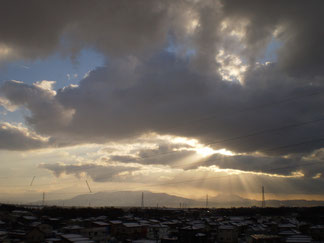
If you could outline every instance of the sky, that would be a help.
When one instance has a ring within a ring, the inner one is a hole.
[[[26,1],[1,1],[0,19],[0,189],[3,201],[31,202],[40,200],[44,191],[48,199],[62,199],[89,192],[86,181],[93,192],[108,190],[149,190],[197,199],[224,193],[236,194],[246,198],[261,200],[261,187],[265,187],[266,199],[291,199],[324,200],[324,116],[323,112],[324,74],[324,30],[321,25],[324,21],[324,2],[320,0],[305,1],[301,0],[272,1],[262,0],[175,0],[65,1],[36,0]]]

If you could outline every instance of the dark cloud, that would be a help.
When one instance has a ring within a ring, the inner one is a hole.
[[[198,164],[191,167],[194,168],[200,166],[208,166],[215,165],[222,169],[231,169],[240,170],[248,172],[265,173],[270,174],[274,174],[286,176],[291,176],[295,174],[293,173],[299,172],[303,173],[305,177],[310,178],[315,177],[324,178],[324,163],[320,158],[316,157],[311,160],[307,160],[302,157],[297,157],[285,158],[274,156],[258,156],[242,155],[230,156],[218,155],[214,155],[203,161]]]
[[[117,176],[118,178],[118,174],[124,172],[130,172],[138,170],[138,168],[129,166],[109,165],[100,165],[92,163],[87,164],[73,165],[69,165],[57,163],[53,164],[40,164],[39,167],[51,171],[54,175],[58,177],[64,173],[73,175],[81,179],[83,173],[90,177],[93,181],[98,182],[104,182],[108,181]]]
[[[320,27],[324,17],[322,13],[324,9],[324,5],[323,1],[317,0],[309,2],[289,0],[284,2],[279,0],[269,1],[247,0],[249,1],[222,0],[224,14],[228,19],[238,23],[241,21],[247,21],[247,26],[245,30],[246,35],[244,39],[247,45],[247,51],[249,55],[263,51],[275,32],[276,36],[283,44],[278,53],[278,61],[281,68],[286,71],[297,76],[301,75],[309,77],[323,74],[322,67],[324,63],[323,53],[324,49],[322,44],[324,36],[324,30]]]
[[[3,84],[0,91],[0,94],[6,96],[10,101],[11,105],[19,106],[23,106],[30,111],[30,115],[26,117],[26,121],[30,126],[35,128],[43,134],[45,128],[46,131],[52,130],[51,127],[56,128],[54,127],[60,126],[65,127],[71,121],[74,111],[69,109],[65,109],[55,98],[55,92],[49,89],[44,89],[44,87],[39,86],[39,82],[32,85],[28,85],[21,82],[15,81],[11,81]],[[48,81],[43,81],[43,83],[47,83],[52,84]],[[49,143],[54,144],[53,141]]]
[[[38,149],[46,147],[50,146],[49,145],[48,141],[44,138],[25,128],[19,126],[15,126],[11,124],[7,123],[0,123],[0,149],[11,150],[25,150]]]
[[[180,10],[185,10],[185,6],[190,4],[184,2],[180,3],[173,3],[173,1],[129,1],[125,0],[117,1],[104,1],[100,0],[92,1],[83,0],[79,1],[41,1],[33,0],[28,2],[10,1],[2,1],[0,15],[0,46],[11,50],[7,58],[43,58],[58,51],[63,55],[76,55],[82,48],[92,47],[108,55],[118,56],[123,55],[134,55],[151,52],[164,44],[173,21],[181,21],[181,15]]]
[[[14,82],[6,82],[1,89],[2,93],[13,105],[22,105],[31,111],[31,116],[26,119],[39,133],[51,136],[54,144],[69,144],[95,142],[104,142],[136,137],[145,133],[154,132],[195,138],[216,148],[226,148],[235,152],[251,152],[258,151],[269,154],[281,154],[309,152],[322,147],[324,134],[322,122],[314,122],[306,125],[277,130],[252,136],[245,135],[268,129],[272,129],[320,119],[324,100],[320,93],[324,88],[317,78],[312,84],[302,78],[294,79],[278,71],[276,65],[262,65],[247,73],[244,85],[234,82],[224,81],[192,70],[186,61],[169,53],[164,53],[146,61],[134,64],[134,60],[127,60],[123,70],[119,70],[119,65],[113,65],[93,71],[76,87],[67,87],[57,91],[57,95],[53,95],[47,91],[35,86]],[[240,139],[227,139],[240,136]]]
[[[131,151],[129,155],[112,155],[107,158],[104,158],[104,160],[109,161],[115,161],[125,163],[135,163],[151,165],[154,164],[169,165],[171,166],[179,161],[182,161],[197,153],[189,149],[193,149],[193,147],[186,144],[180,144],[182,143],[174,144],[170,144],[170,141],[165,141],[163,142],[159,141],[157,148],[143,149],[135,149]]]
[[[107,56],[120,57],[130,56],[147,57],[171,44],[180,55],[193,50],[195,54],[192,58],[193,65],[204,72],[217,72],[220,63],[214,59],[221,49],[242,56],[250,65],[254,65],[254,61],[264,55],[267,45],[274,38],[283,44],[278,53],[278,62],[281,69],[295,75],[311,77],[322,74],[323,58],[323,44],[324,33],[322,28],[324,3],[320,0],[315,0],[309,3],[302,0],[275,1],[257,0],[240,1],[232,0],[223,0],[191,1],[187,0],[173,1],[130,1],[126,0],[116,1],[89,1],[85,0],[77,1],[67,1],[59,0],[54,2],[49,0],[41,1],[33,0],[21,3],[15,0],[6,0],[1,2],[0,19],[0,47],[5,56],[0,59],[4,61],[14,58],[25,58],[30,59],[43,58],[59,51],[64,55],[75,56],[83,48],[92,47]]]
[[[3,1],[0,13],[0,48],[9,48],[8,58],[43,58],[58,51],[71,56],[76,55],[82,48],[91,47],[108,57],[107,66],[95,69],[75,87],[69,86],[54,92],[34,85],[8,81],[1,86],[1,93],[12,106],[24,106],[31,112],[26,118],[27,124],[41,135],[50,136],[50,142],[54,147],[83,143],[103,143],[109,141],[121,141],[151,132],[194,138],[217,149],[222,148],[244,153],[261,152],[272,157],[237,156],[225,158],[214,163],[220,167],[271,173],[282,165],[290,167],[277,172],[285,176],[299,169],[309,178],[315,176],[317,171],[323,171],[321,167],[307,167],[299,154],[306,154],[323,147],[323,122],[313,122],[305,125],[267,132],[252,136],[245,135],[315,120],[322,118],[323,93],[323,29],[319,26],[323,21],[323,1],[262,1],[258,0],[238,1],[127,1],[116,1],[56,1],[31,1],[20,3],[13,1]],[[155,149],[140,151],[136,157],[111,155],[110,160],[124,162],[137,162],[145,164],[164,164],[193,155],[192,150],[169,154],[174,148],[162,145]],[[268,45],[274,39],[281,43],[276,63],[264,65],[255,63],[263,56]],[[243,65],[247,67],[242,72],[242,83],[227,81],[223,74]],[[74,173],[75,167],[56,166],[55,173]],[[10,134],[17,135],[6,130],[0,138],[4,148]],[[284,159],[278,156],[296,154],[296,159]],[[84,169],[101,173],[90,166]],[[42,142],[32,146],[27,148],[42,146]],[[161,158],[158,153],[166,153]]]

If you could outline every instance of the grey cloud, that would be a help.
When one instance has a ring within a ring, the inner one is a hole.
[[[324,133],[320,122],[301,127],[230,141],[224,140],[258,131],[321,118],[323,99],[321,95],[306,96],[311,93],[323,91],[321,71],[322,61],[322,39],[322,30],[317,23],[321,23],[323,3],[317,0],[308,5],[303,1],[243,1],[213,1],[126,1],[79,1],[77,5],[72,1],[39,2],[33,1],[22,4],[11,1],[3,2],[2,24],[12,25],[12,28],[0,28],[0,41],[5,45],[12,45],[23,53],[24,48],[37,56],[47,55],[57,49],[63,41],[65,47],[72,46],[77,49],[87,46],[94,47],[111,57],[106,67],[96,69],[80,82],[80,87],[67,87],[58,91],[56,96],[35,86],[7,81],[1,88],[2,95],[13,105],[25,106],[31,113],[26,120],[38,133],[51,136],[52,143],[61,146],[80,143],[109,141],[136,137],[144,133],[153,131],[163,134],[171,134],[196,138],[216,148],[225,148],[238,152],[262,151],[268,154],[306,153],[322,147],[322,141],[288,147],[283,146],[323,137]],[[277,37],[283,44],[278,53],[278,63],[269,65],[259,65],[252,63],[245,75],[244,84],[222,81],[217,71],[211,75],[210,71],[219,67],[215,57],[220,50],[232,51],[250,60],[255,60],[270,41],[275,30],[281,31]],[[245,35],[242,40],[222,34],[222,21],[228,21],[228,32],[238,27]],[[170,38],[174,42],[175,52],[161,51]],[[182,48],[196,52],[191,57],[181,56],[177,51]],[[33,18],[38,11],[44,19],[41,24]],[[24,20],[24,25],[11,13],[19,7],[17,14]],[[197,26],[190,32],[188,22],[197,20]],[[277,102],[291,97],[302,97],[286,102]],[[147,51],[151,53],[143,58],[138,54]],[[235,45],[243,43],[245,47],[235,49]],[[48,11],[63,13],[54,16]],[[306,75],[294,75],[301,72]],[[278,105],[266,106],[271,103]],[[259,106],[263,108],[252,109]],[[213,119],[200,119],[205,117]]]
[[[84,173],[90,177],[91,177],[93,181],[100,182],[104,182],[112,180],[114,177],[118,176],[119,173],[124,172],[131,172],[139,169],[135,167],[126,166],[110,165],[105,165],[105,166],[92,163],[87,164],[73,165],[69,165],[57,163],[53,164],[40,164],[39,167],[51,171],[54,175],[58,177],[64,173],[73,175],[81,179],[82,174]]]
[[[135,163],[139,160],[134,156],[122,155],[112,155],[111,157],[110,155],[108,160],[120,162],[125,163]]]
[[[250,172],[273,174],[288,176],[292,175],[296,172],[302,172],[306,178],[311,178],[316,176],[320,173],[319,177],[324,178],[324,163],[321,159],[306,160],[301,157],[295,156],[290,157],[292,158],[284,158],[276,156],[258,156],[242,155],[230,156],[218,155],[214,155],[203,161],[196,166],[192,166],[193,169],[197,166],[208,166],[215,165],[222,169],[233,169],[245,171]]]
[[[276,38],[283,44],[278,53],[279,66],[285,71],[298,76],[314,76],[322,74],[323,58],[323,31],[320,25],[323,21],[322,11],[324,6],[322,0],[315,0],[309,3],[302,0],[274,1],[259,0],[237,1],[231,0],[183,1],[130,1],[126,0],[116,1],[89,1],[85,0],[77,1],[67,1],[59,0],[54,2],[47,0],[40,2],[36,0],[25,2],[5,0],[1,2],[0,21],[0,48],[4,48],[8,56],[2,60],[13,58],[43,58],[59,51],[64,55],[76,56],[82,48],[91,47],[110,57],[123,57],[130,56],[147,57],[167,46],[170,40],[181,55],[187,51],[194,50],[195,54],[191,60],[195,67],[204,72],[215,72],[221,63],[214,60],[220,49],[241,55],[253,66],[256,59],[262,57],[267,46],[277,31]],[[231,34],[233,30],[246,34],[241,38],[237,38]],[[224,21],[227,27],[224,29]]]
[[[187,171],[199,168],[201,166],[205,166],[209,167],[214,165],[222,169],[231,169],[255,173],[274,174],[284,176],[290,176],[300,172],[304,174],[305,178],[310,178],[315,177],[320,178],[324,178],[324,170],[323,153],[322,149],[302,157],[299,155],[292,155],[288,157],[275,156],[239,155],[229,156],[220,154],[216,154],[204,158],[200,158],[195,151],[185,150],[175,151],[174,148],[181,148],[181,143],[175,146],[168,144],[161,144],[157,149],[142,149],[134,151],[128,155],[113,155],[104,159],[106,162],[115,161],[124,163],[157,164],[168,165],[173,168],[179,168]],[[190,149],[191,147],[182,146],[185,149]]]
[[[152,164],[157,164],[168,165],[172,166],[175,163],[180,160],[184,160],[189,157],[195,154],[195,151],[185,150],[192,148],[186,144],[171,144],[167,142],[160,142],[157,148],[149,149],[140,149],[131,151],[129,155],[112,155],[104,160],[111,161],[115,161],[125,163],[134,163],[147,164],[145,165]],[[181,149],[183,150],[176,151],[176,149]]]
[[[10,1],[2,1],[0,15],[0,46],[12,49],[11,57],[20,58],[43,58],[54,53],[59,50],[63,55],[77,55],[78,51],[85,47],[93,47],[98,50],[107,54],[111,55],[138,54],[144,52],[151,52],[165,43],[169,29],[171,28],[171,21],[178,16],[181,8],[176,5],[189,5],[184,3],[175,4],[171,1],[129,1],[125,0],[117,1],[100,1],[102,0],[90,1],[85,0],[77,1],[41,1],[33,0],[28,2]],[[170,16],[171,8],[174,15]]]
[[[258,50],[263,49],[271,39],[274,32],[277,30],[277,37],[283,44],[278,53],[278,61],[281,68],[297,76],[303,76],[312,77],[323,73],[322,67],[324,62],[323,55],[324,48],[322,44],[324,36],[323,28],[320,27],[323,20],[323,13],[324,6],[323,1],[317,0],[309,2],[288,0],[283,2],[279,0],[269,1],[247,0],[249,1],[222,0],[223,5],[224,15],[237,22],[247,20],[248,22],[245,40],[249,54],[258,52]]]
[[[34,127],[37,127],[37,130],[44,133],[51,132],[47,130],[59,126],[65,126],[69,123],[73,116],[73,110],[66,109],[56,100],[54,95],[51,91],[43,89],[35,85],[28,85],[21,82],[15,81],[9,81],[4,83],[1,87],[0,94],[8,98],[13,105],[19,106],[23,106],[28,109],[31,113],[31,115],[26,117],[28,124]]]
[[[0,15],[0,61],[44,58],[55,53],[75,57],[84,48],[92,48],[107,57],[106,66],[93,71],[75,87],[70,86],[53,93],[36,86],[12,81],[6,82],[1,86],[1,103],[11,109],[21,106],[26,108],[30,113],[25,120],[36,134],[50,137],[49,143],[36,135],[30,136],[23,130],[11,127],[0,130],[1,148],[16,150],[32,149],[47,146],[64,146],[83,143],[104,143],[108,141],[124,141],[151,132],[194,138],[217,149],[224,148],[241,153],[263,152],[265,157],[243,156],[225,157],[213,162],[201,161],[201,165],[217,165],[223,168],[288,175],[299,169],[307,176],[302,179],[280,179],[254,175],[248,182],[256,192],[263,183],[270,192],[282,191],[323,192],[323,179],[311,179],[324,169],[320,163],[308,166],[308,161],[301,157],[323,147],[324,130],[322,121],[252,136],[244,136],[259,131],[320,119],[323,115],[323,66],[324,62],[323,29],[320,25],[324,22],[323,1],[319,0],[308,2],[303,0],[271,1],[263,0],[181,1],[85,1],[21,1],[9,0],[1,2]],[[132,166],[74,165],[41,165],[59,176],[64,173],[80,176],[81,170],[97,181],[108,181],[119,173],[137,170]],[[163,144],[158,149],[137,151],[139,156],[133,161],[145,164],[171,164],[178,159],[183,159],[195,152],[187,151],[167,154],[173,148]],[[241,57],[244,65],[249,65],[244,75],[244,83],[222,81],[222,65],[230,65],[234,56],[226,57],[220,61],[215,57],[222,51]],[[266,65],[256,64],[273,38],[282,44],[278,51],[276,63]],[[132,163],[132,157],[111,156],[110,160]],[[209,187],[230,190],[230,185],[214,184],[210,183]],[[277,187],[283,182],[289,182],[286,188]],[[321,162],[319,154],[310,160]],[[285,160],[282,155],[289,155]],[[165,152],[165,156],[157,155]],[[238,179],[237,184],[243,186]]]
[[[13,125],[9,123],[0,123],[0,149],[9,150],[25,150],[38,149],[50,146],[49,142],[44,138],[36,134],[32,131],[30,131],[26,128],[18,126]]]
[[[195,138],[216,148],[226,148],[235,152],[250,152],[259,151],[270,154],[306,153],[322,147],[322,140],[313,140],[324,137],[322,122],[315,122],[307,125],[260,134],[256,136],[243,136],[255,132],[323,118],[321,112],[324,100],[320,93],[324,90],[320,79],[314,79],[292,78],[279,71],[276,65],[266,65],[257,67],[247,73],[245,84],[224,81],[192,70],[186,60],[177,57],[170,53],[163,53],[134,66],[127,64],[123,70],[114,65],[92,71],[87,78],[83,79],[78,87],[67,87],[57,91],[57,96],[50,96],[38,87],[12,82],[5,83],[1,89],[6,98],[15,105],[23,105],[31,111],[32,115],[27,120],[39,133],[52,136],[53,143],[64,144],[103,142],[133,138],[152,131],[162,134],[170,134]],[[241,139],[227,140],[242,135]],[[134,75],[125,75],[128,71]],[[305,141],[311,141],[303,144],[297,144]]]

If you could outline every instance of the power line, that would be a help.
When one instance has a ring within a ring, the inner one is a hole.
[[[311,143],[319,142],[324,141],[324,137],[319,137],[319,138],[308,140],[292,144],[279,146],[267,149],[263,149],[263,151],[271,151],[285,149],[292,147],[303,145]]]
[[[240,174],[235,174],[233,175],[228,175],[214,176],[201,178],[184,180],[178,181],[169,182],[152,184],[148,185],[145,185],[145,187],[153,187],[169,185],[173,185],[177,184],[188,183],[197,181],[201,181],[215,179],[219,179],[229,177],[240,176]],[[306,164],[300,164],[297,166],[293,165],[287,166],[278,167],[267,170],[265,172],[259,171],[241,171],[244,173],[255,173],[270,174],[271,172],[275,172],[279,170],[287,169],[292,168],[296,168],[312,166],[318,164],[323,164],[324,162],[322,161],[318,161],[314,162],[310,162]],[[49,194],[73,194],[84,193],[82,192],[75,192],[71,193],[67,192],[68,193],[60,192],[52,192]],[[128,187],[125,189],[131,189],[135,187],[133,187]]]
[[[220,143],[233,141],[247,138],[255,136],[274,132],[288,129],[293,128],[300,127],[315,123],[322,122],[324,121],[324,118],[319,118],[321,119],[316,119],[302,122],[298,123],[295,123],[275,128],[265,129],[253,132],[238,136],[228,138],[220,140],[216,140],[216,141],[205,144],[206,146],[218,144]],[[155,154],[153,155],[143,156],[138,160],[133,162],[140,162],[146,159],[151,158],[157,157],[159,156],[177,153],[180,151],[167,151],[167,152]]]
[[[222,178],[230,176],[234,176],[232,175],[225,175],[221,176],[207,177],[202,178],[194,179],[179,181],[162,183],[156,184],[146,185],[146,187],[151,187],[167,185],[178,184],[204,180],[215,179]],[[323,164],[323,161],[318,161],[314,162],[311,162],[307,164],[299,164],[298,166],[292,165],[293,166],[288,166],[273,168],[265,172],[257,171],[248,171],[246,172],[251,172],[268,174],[275,171],[283,169],[293,168],[300,167],[304,167],[311,166],[317,164]],[[272,150],[271,151],[288,148],[289,147],[298,146],[304,144],[310,143],[316,141],[324,141],[324,138],[319,138],[315,139],[292,144],[281,146],[280,146],[273,148],[267,149],[268,151]],[[76,194],[76,192],[72,193],[54,193],[57,194]],[[91,194],[92,192],[87,181],[86,182],[86,183],[90,192]],[[205,162],[216,161],[215,159],[210,159],[212,160],[203,161]],[[53,184],[49,184],[47,185],[51,185]],[[64,183],[65,182],[61,183],[64,184]]]
[[[152,187],[168,185],[180,184],[184,183],[188,183],[196,181],[201,181],[213,179],[217,179],[234,176],[239,176],[239,174],[234,174],[236,175],[227,175],[208,177],[200,178],[196,179],[192,179],[180,181],[171,182],[163,183],[156,184],[146,185],[146,187]],[[270,174],[270,172],[273,172],[281,169],[294,168],[297,166],[286,166],[284,167],[280,167],[268,170],[266,172],[256,171],[243,171],[241,172],[250,173],[255,173]],[[298,165],[298,167],[307,167],[315,164],[319,164],[322,163],[323,165],[323,161],[318,161],[316,162],[302,165]]]
[[[90,193],[92,193],[92,192],[87,180],[86,179],[86,183]]]
[[[232,175],[227,175],[215,176],[200,178],[177,181],[162,183],[158,183],[149,185],[145,185],[145,187],[156,187],[163,186],[180,184],[201,181],[216,179],[220,179],[230,177],[236,177],[242,175],[240,174],[236,174]],[[295,165],[291,166],[286,166],[274,168],[270,169],[265,172],[257,171],[245,171],[245,173],[250,173],[248,172],[255,173],[261,173],[266,175],[270,173],[270,172],[274,172],[279,170],[291,168],[295,168],[296,166]],[[47,195],[79,195],[77,194],[86,193],[83,191],[79,191],[81,192],[47,192]],[[311,162],[307,164],[302,164],[297,166],[298,167],[305,167],[312,166],[316,164],[323,164],[323,161],[317,161],[315,162]],[[135,187],[126,187],[128,188],[124,188],[124,190],[135,188]],[[45,193],[43,193],[44,198],[45,197]]]
[[[245,108],[246,109],[234,110],[230,110],[227,115],[235,115],[238,113],[252,111],[277,105],[286,103],[297,100],[322,94],[324,93],[324,90],[320,91],[317,91],[308,93],[308,94],[292,96],[287,98],[283,99],[277,101],[259,105]],[[193,125],[190,123],[195,123],[208,120],[214,119],[219,117],[217,113],[196,119],[193,119],[189,121],[187,119],[184,125],[184,123],[180,123],[177,125],[170,127],[165,130],[171,130],[180,126],[186,126]],[[301,88],[305,88],[304,85],[303,87],[299,87]]]
[[[34,175],[30,184],[31,187],[34,181],[35,177]]]
[[[321,119],[317,119],[303,122],[291,124],[275,128],[267,129],[262,130],[250,133],[243,135],[238,136],[225,139],[214,142],[208,143],[205,145],[211,145],[230,141],[242,139],[255,136],[264,134],[278,131],[292,128],[299,127],[315,123],[324,121],[324,118],[319,118]]]

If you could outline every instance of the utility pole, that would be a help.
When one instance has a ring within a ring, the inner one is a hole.
[[[264,186],[262,186],[262,208],[265,208],[266,204],[265,201],[265,197]]]
[[[206,194],[206,210],[208,207],[208,194]]]

